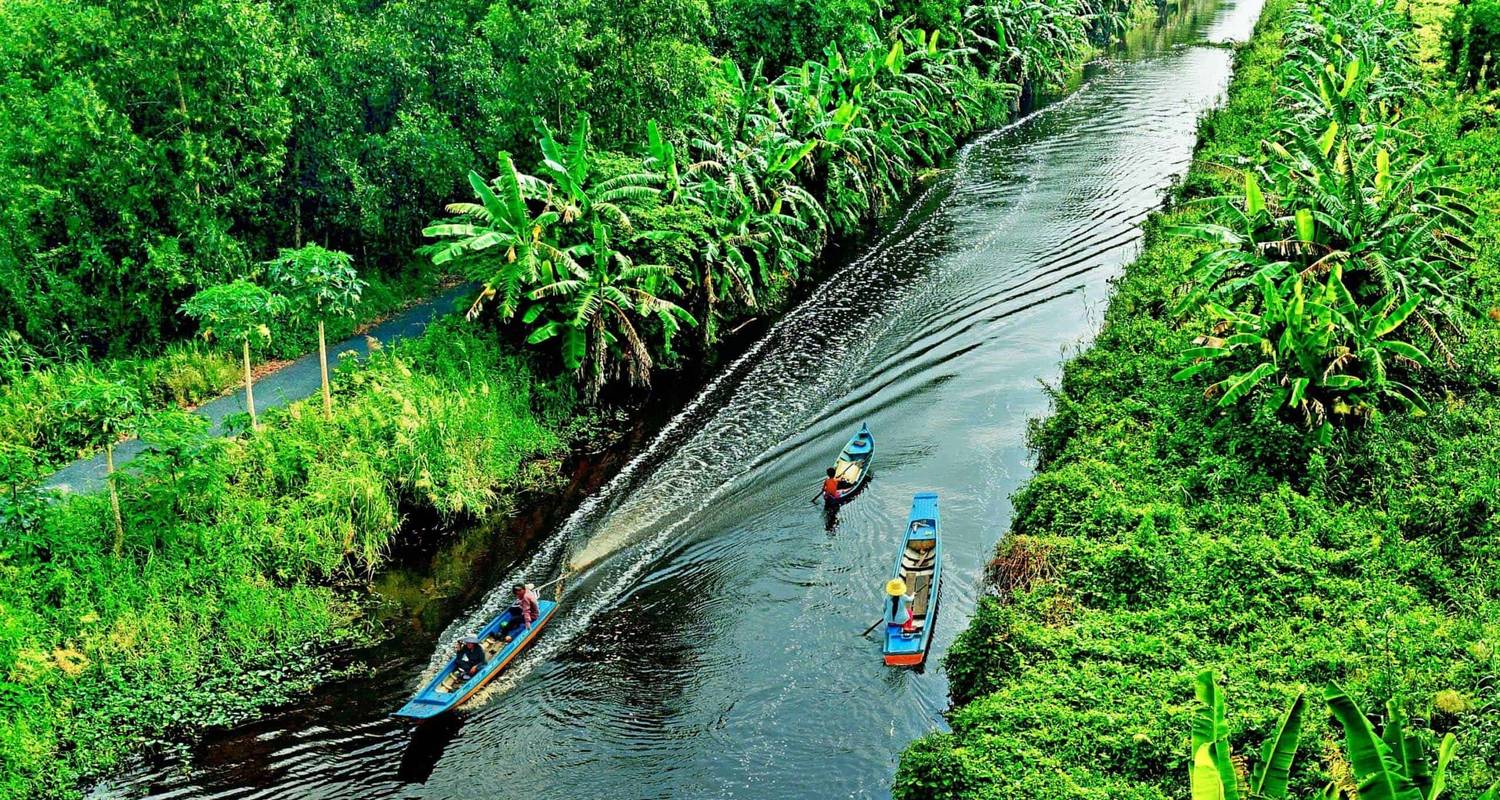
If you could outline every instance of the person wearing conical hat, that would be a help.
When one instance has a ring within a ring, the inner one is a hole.
[[[907,583],[900,577],[895,577],[888,581],[885,587],[886,593],[891,598],[890,609],[886,619],[890,626],[900,626],[904,631],[914,624],[914,616],[912,610],[914,597],[908,593]]]
[[[476,674],[479,669],[486,661],[486,656],[477,633],[472,631],[460,638],[457,644],[457,661],[455,665],[455,671],[461,679],[466,680]]]

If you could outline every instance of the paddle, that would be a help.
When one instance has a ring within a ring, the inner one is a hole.
[[[834,477],[836,480],[841,478],[849,469],[860,462],[855,461],[849,461],[843,469],[838,472]],[[825,495],[821,488],[810,503],[816,505],[819,499]]]
[[[862,632],[861,636],[866,636],[884,621],[883,617],[874,623]]]

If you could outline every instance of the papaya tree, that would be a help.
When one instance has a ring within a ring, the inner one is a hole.
[[[80,383],[72,388],[68,399],[69,413],[79,418],[90,420],[90,440],[104,450],[106,461],[106,481],[109,493],[114,530],[113,554],[118,556],[122,550],[123,538],[123,524],[119,494],[115,479],[116,470],[113,457],[114,448],[121,437],[129,431],[143,410],[140,396],[132,386],[118,381],[105,380]]]
[[[296,249],[282,249],[277,258],[267,263],[270,280],[280,288],[289,302],[289,311],[296,320],[316,320],[318,337],[320,374],[325,419],[332,420],[332,405],[325,328],[326,319],[337,317],[353,318],[366,283],[359,279],[348,253],[326,249],[316,244],[310,244]]]
[[[252,429],[259,429],[254,403],[251,364],[251,340],[264,344],[270,340],[270,330],[267,323],[283,310],[285,303],[284,299],[264,288],[242,279],[231,283],[206,288],[198,292],[181,306],[182,313],[197,320],[203,337],[241,344],[246,405],[251,421]]]

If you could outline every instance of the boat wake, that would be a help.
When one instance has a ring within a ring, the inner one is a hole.
[[[816,438],[842,439],[831,413],[851,403],[846,393],[851,382],[889,354],[880,352],[883,332],[923,304],[919,283],[934,283],[927,260],[911,254],[939,246],[932,241],[956,186],[965,186],[972,153],[990,140],[1075,102],[1087,87],[1065,99],[983,135],[960,150],[950,171],[936,179],[911,202],[896,223],[857,258],[825,282],[702,389],[612,480],[585,500],[512,578],[503,582],[448,627],[421,680],[427,680],[447,662],[453,642],[509,605],[511,581],[543,582],[562,575],[559,615],[542,638],[468,705],[474,709],[511,688],[586,629],[597,614],[626,597],[665,548],[692,525],[696,516],[733,494],[763,464]],[[822,465],[810,465],[809,476],[818,474]],[[787,502],[807,502],[800,494]]]

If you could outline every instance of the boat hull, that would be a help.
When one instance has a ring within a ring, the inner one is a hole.
[[[500,648],[494,655],[489,657],[476,675],[450,691],[443,691],[444,685],[456,668],[456,658],[450,660],[425,687],[392,716],[419,722],[441,716],[467,701],[505,670],[512,661],[532,643],[555,614],[558,605],[555,601],[538,600],[539,617],[533,624]],[[480,636],[486,640],[496,636],[509,618],[509,609],[499,614],[481,629]]]
[[[833,466],[836,476],[842,479],[848,479],[851,485],[836,496],[824,495],[825,505],[835,506],[852,498],[866,483],[874,455],[875,440],[866,423],[857,431],[847,442]]]
[[[899,579],[910,593],[901,599],[889,598],[884,603],[885,634],[882,647],[884,663],[891,666],[919,666],[924,663],[931,643],[941,596],[941,542],[937,495],[933,493],[918,493],[914,498],[906,532],[891,575],[891,579]],[[910,611],[917,630],[906,629],[906,609]]]

